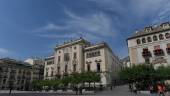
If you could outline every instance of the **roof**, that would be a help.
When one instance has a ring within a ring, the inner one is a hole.
[[[79,39],[68,41],[70,42],[64,42],[63,44],[59,45],[57,45],[55,49],[59,49],[65,47],[72,45],[74,45],[80,43],[85,43],[90,44],[88,41],[82,38],[79,38]]]
[[[140,37],[153,34],[162,32],[170,30],[170,26],[169,22],[166,22],[159,25],[156,25],[145,27],[145,29],[140,31],[136,31],[132,36],[127,39],[127,40],[132,39],[139,37]],[[163,26],[167,24],[169,26],[165,28]],[[150,29],[148,32],[147,29]]]
[[[100,48],[106,48],[104,47],[108,48],[108,49],[112,54],[116,56],[113,52],[112,50],[106,42],[101,42],[87,47],[83,50],[87,51],[94,50]]]
[[[30,67],[33,66],[31,64],[21,61],[9,58],[1,58],[0,61],[1,65],[3,63],[13,64],[22,65]]]
[[[53,54],[52,56],[46,57],[45,60],[55,59],[54,58]]]
[[[100,42],[100,43],[92,45],[86,47],[85,50],[86,51],[99,48],[108,47],[108,45],[104,42]]]

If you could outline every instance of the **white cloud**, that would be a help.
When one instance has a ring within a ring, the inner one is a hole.
[[[42,27],[38,28],[32,31],[35,32],[45,32],[59,30],[63,30],[69,28],[66,26],[60,26],[52,23],[48,23],[48,24]]]
[[[113,37],[115,33],[114,27],[112,21],[110,17],[105,14],[101,12],[96,13],[92,14],[88,14],[84,16],[79,16],[70,11],[65,8],[65,13],[68,17],[68,20],[65,21],[63,26],[56,25],[53,23],[48,24],[41,28],[37,28],[37,29],[33,31],[40,32],[41,34],[38,33],[38,35],[36,34],[38,36],[50,38],[77,38],[81,36],[82,36],[89,39],[95,41],[100,39],[98,38],[105,37]]]
[[[92,14],[92,15],[90,14],[83,17],[78,16],[72,13],[67,10],[66,11],[65,13],[71,18],[67,23],[67,25],[70,25],[70,29],[71,28],[77,31],[84,31],[88,33],[101,35],[102,36],[111,36],[114,32],[111,19],[108,16],[101,12],[100,13]]]
[[[88,0],[94,2],[95,2],[104,8],[110,10],[122,13],[125,13],[125,16],[127,12],[128,14],[129,15],[130,15],[129,13],[132,13],[140,18],[142,18],[148,16],[152,14],[154,14],[163,6],[169,1],[167,0]]]
[[[169,1],[167,2],[165,2],[167,3],[163,5],[165,6],[162,6],[162,9],[161,7],[158,13],[155,17],[153,21],[153,24],[155,24],[169,21],[170,19],[170,1]]]
[[[53,34],[38,34],[37,36],[41,37],[52,38],[73,38],[78,37],[78,35],[74,33],[70,34],[65,34],[61,35]]]
[[[0,53],[3,54],[9,53],[9,50],[2,48],[0,48]]]

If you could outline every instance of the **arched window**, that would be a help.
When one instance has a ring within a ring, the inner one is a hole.
[[[153,41],[157,41],[158,39],[156,35],[153,36]]]
[[[142,38],[142,43],[146,43],[146,39],[144,38]]]
[[[159,40],[163,40],[164,39],[164,35],[162,34],[159,35]]]
[[[153,42],[152,41],[151,37],[147,37],[147,41],[149,42]]]
[[[169,39],[170,37],[170,33],[165,33],[166,40],[167,39]]]
[[[97,72],[100,72],[101,71],[100,64],[101,63],[97,63]]]
[[[141,44],[141,43],[140,39],[138,39],[136,40],[137,44]]]

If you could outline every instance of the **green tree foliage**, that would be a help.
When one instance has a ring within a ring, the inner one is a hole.
[[[93,82],[96,83],[94,82],[99,82],[100,80],[100,74],[96,72],[84,72],[82,73],[74,73],[70,75],[64,76],[63,75],[62,79],[50,80],[45,80],[33,81],[32,83],[35,89],[39,89],[39,90],[44,88],[45,87],[47,89],[52,89],[52,88],[56,90],[60,87],[62,86],[65,87],[69,85],[67,84],[72,84],[73,86],[77,85],[81,83],[88,82],[89,84]]]
[[[170,79],[170,66],[165,67],[163,66],[159,67],[158,67],[156,71],[156,75],[157,79],[168,80]]]
[[[170,79],[170,66],[166,66],[166,67],[161,66],[157,68],[155,68],[150,64],[141,64],[139,65],[135,65],[131,67],[126,68],[120,71],[119,74],[120,78],[123,80],[125,80],[129,82],[134,82],[139,81],[139,82],[143,80],[160,80],[158,79],[166,80]]]

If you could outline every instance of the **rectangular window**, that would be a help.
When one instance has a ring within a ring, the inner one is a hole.
[[[51,71],[51,76],[53,76],[53,71]]]
[[[48,77],[48,72],[46,72],[46,77]]]
[[[74,64],[73,67],[73,72],[76,72],[76,64]]]
[[[77,53],[75,52],[73,56],[74,59],[78,58],[77,57]]]
[[[69,61],[70,57],[69,59],[69,53],[65,53],[64,56],[64,61]]]
[[[57,67],[58,74],[60,74],[60,67]]]
[[[170,48],[170,43],[168,43],[167,46],[167,48]]]
[[[101,71],[100,64],[101,63],[97,63],[97,72],[100,72]]]
[[[87,64],[87,71],[90,71],[91,69],[90,64]]]
[[[65,73],[67,73],[67,65],[65,65]]]
[[[89,53],[86,53],[86,58],[89,58]]]
[[[20,80],[18,80],[17,83],[18,85],[20,82]]]
[[[100,56],[100,51],[98,51],[97,54],[97,56]]]
[[[58,56],[58,62],[60,62],[60,56]]]
[[[149,58],[145,58],[145,63],[147,64],[151,63],[150,62]]]
[[[54,64],[54,60],[49,60],[51,61],[47,61],[47,65],[49,65]]]
[[[3,84],[6,84],[6,79],[3,79]]]

